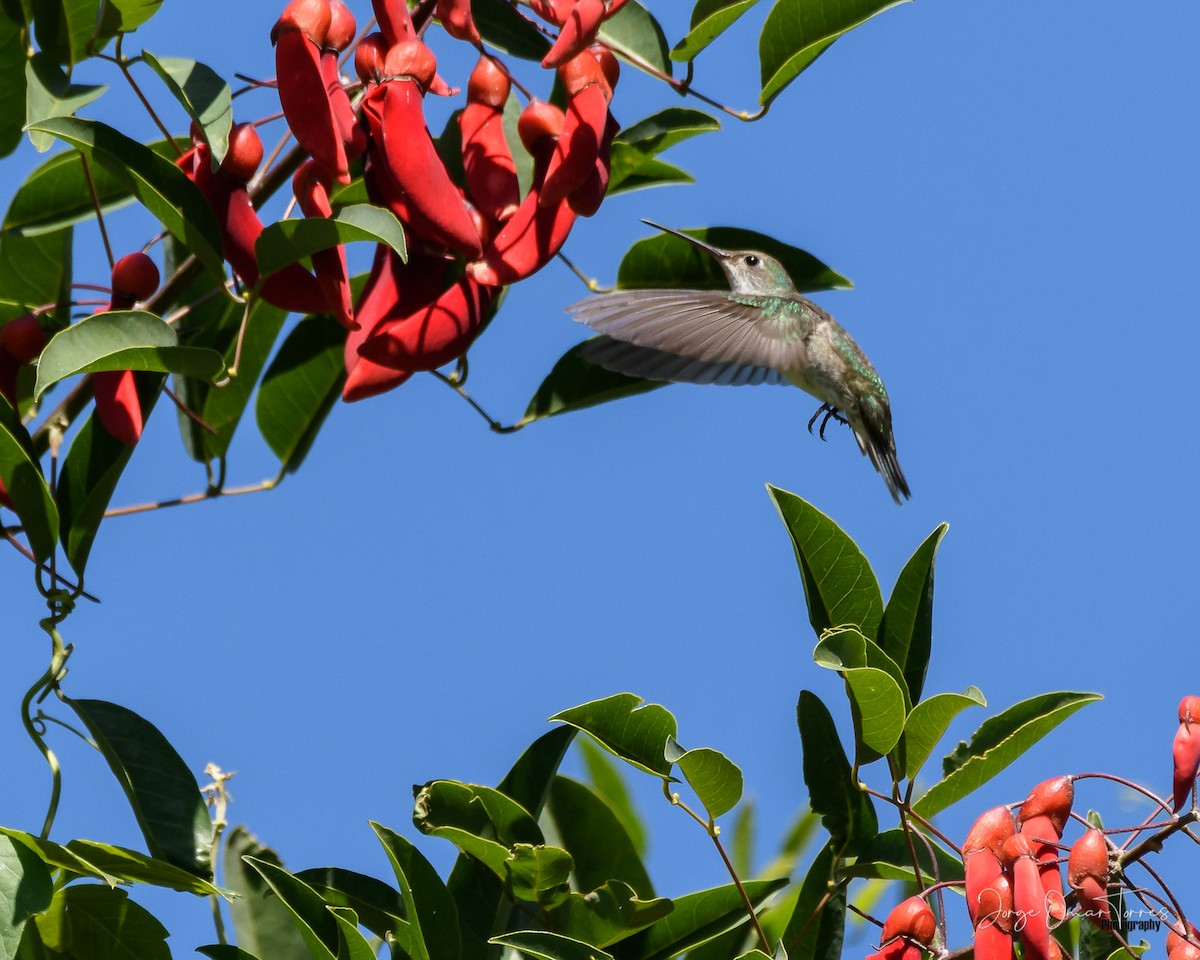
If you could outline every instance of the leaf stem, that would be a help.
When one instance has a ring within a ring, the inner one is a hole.
[[[492,431],[501,434],[508,434],[516,432],[526,425],[525,420],[511,425],[504,425],[490,416],[478,402],[474,400],[454,378],[446,375],[437,370],[430,371],[433,376],[456,392],[461,397],[482,417],[486,420]]]
[[[118,34],[114,55],[113,57],[104,56],[100,57],[116,64],[121,71],[129,85],[148,113],[152,121],[176,151],[177,155],[182,156],[185,151],[179,146],[174,137],[165,126],[133,77],[129,67],[131,63],[138,62],[141,58],[126,58],[122,51],[124,34]]]
[[[101,205],[87,158],[81,151],[79,154],[85,178],[97,217],[97,222],[109,264],[110,271],[114,268],[115,259],[106,227]]]
[[[132,515],[175,506],[190,504],[223,497],[234,496],[268,491],[278,485],[279,478],[271,478],[255,484],[230,489],[212,488],[201,492],[161,501],[145,503],[110,509],[105,512],[105,518]]]

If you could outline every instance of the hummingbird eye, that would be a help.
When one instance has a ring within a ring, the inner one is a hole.
[[[759,257],[750,253],[743,258],[745,265],[753,267],[759,265],[761,261]]]

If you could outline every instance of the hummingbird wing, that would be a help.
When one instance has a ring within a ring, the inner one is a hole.
[[[767,382],[763,379],[737,379],[758,376],[741,368],[761,368],[764,372],[807,368],[808,362],[806,339],[815,322],[826,316],[814,303],[798,297],[741,296],[715,290],[629,290],[589,297],[566,307],[576,320],[620,342],[720,367],[715,373],[707,369],[672,369],[674,379],[687,371],[687,382]],[[599,341],[595,350],[615,364],[624,360],[655,370],[651,360],[632,351],[623,354],[615,348]],[[694,381],[692,376],[713,377]]]
[[[583,359],[611,371],[645,379],[700,384],[742,385],[785,382],[778,371],[756,365],[697,360],[653,348],[637,346],[602,334],[584,343],[580,351]]]

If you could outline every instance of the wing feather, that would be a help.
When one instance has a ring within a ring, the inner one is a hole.
[[[742,385],[784,382],[778,371],[750,364],[704,361],[626,342],[603,335],[583,343],[580,356],[587,361],[612,371],[644,379],[701,384]]]

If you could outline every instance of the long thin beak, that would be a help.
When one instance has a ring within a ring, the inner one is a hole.
[[[643,218],[642,222],[664,232],[671,234],[684,240],[718,260],[727,259],[727,252],[680,231]]]

